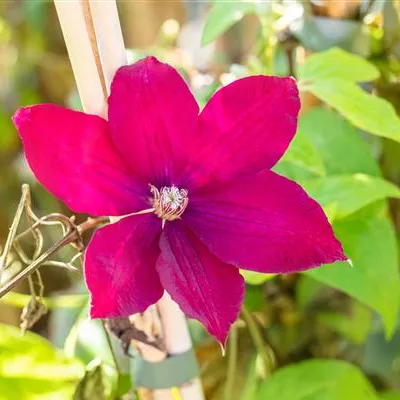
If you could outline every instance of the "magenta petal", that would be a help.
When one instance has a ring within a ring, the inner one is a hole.
[[[55,105],[43,104],[19,109],[13,119],[22,139],[27,160],[38,180],[51,192],[66,203],[72,210],[97,216],[110,215],[121,215],[133,212],[147,207],[143,199],[145,195],[141,193],[131,176],[127,166],[113,144],[108,134],[107,122],[96,116],[66,109]]]
[[[90,312],[92,318],[101,318],[125,316],[144,311],[147,307],[158,301],[163,294],[163,290],[155,266],[160,252],[158,242],[161,230],[160,220],[153,215],[146,215],[127,217],[118,222],[99,229],[95,233],[87,249],[85,256],[85,279],[91,295],[91,308]]]
[[[222,262],[209,252],[206,248],[184,224],[180,222],[167,223],[160,239],[161,255],[157,263],[157,268],[163,287],[179,305],[185,314],[200,321],[206,328],[220,343],[224,345],[231,325],[237,319],[244,297],[244,281],[236,268]]]
[[[148,57],[128,66],[124,66],[118,70],[113,80],[109,102],[109,115],[110,131],[116,145],[139,177],[147,183],[151,183],[157,186],[161,186],[171,182],[177,183],[177,177],[182,171],[182,166],[188,162],[193,152],[198,151],[195,141],[197,135],[198,115],[198,106],[187,85],[175,69],[168,65],[161,63],[154,57]]]
[[[188,208],[183,217],[185,222],[216,256],[225,262],[247,269],[267,273],[285,273],[305,270],[322,264],[346,259],[340,243],[336,239],[329,223],[321,207],[312,199],[305,192],[299,185],[271,171],[265,171],[257,175],[236,180],[217,188],[204,190],[191,197]]]
[[[211,180],[227,181],[238,175],[270,168],[279,160],[286,150],[296,131],[297,125],[297,117],[300,105],[297,87],[294,79],[265,76],[253,76],[240,79],[218,90],[213,96],[200,114],[199,127],[200,131],[199,135],[205,145],[204,150],[199,152],[199,158],[191,164],[186,174],[200,186]]]

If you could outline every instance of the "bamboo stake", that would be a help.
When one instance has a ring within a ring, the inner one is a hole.
[[[79,1],[54,0],[58,16],[68,52],[71,64],[82,103],[85,112],[102,116],[106,116],[106,102],[97,68],[96,62],[93,56],[92,47],[87,31],[83,9],[83,2]]]
[[[85,111],[91,113],[106,117],[107,103],[107,97],[112,79],[118,67],[126,63],[126,55],[115,0],[102,1],[86,0],[54,0],[82,103]],[[165,348],[164,352],[145,345],[135,344],[140,350],[143,358],[152,362],[159,362],[171,355],[177,355],[191,349],[192,345],[185,317],[183,313],[166,293],[154,309],[159,312],[151,312],[154,308],[140,316],[136,316],[136,320],[151,326],[157,325],[161,321],[161,335],[164,340]],[[181,400],[204,400],[200,379],[196,378],[179,389]],[[167,390],[154,390],[151,397],[155,400],[171,400],[176,398],[171,389]],[[160,321],[157,321],[157,313]],[[135,321],[135,315],[131,320]]]

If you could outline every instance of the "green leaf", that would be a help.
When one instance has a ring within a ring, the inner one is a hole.
[[[62,381],[43,379],[44,380],[21,377],[16,378],[12,377],[5,377],[7,378],[0,377],[0,400],[13,400],[11,399],[20,400],[71,400],[74,390],[74,385],[68,382]]]
[[[280,163],[283,162],[290,163],[309,171],[314,175],[320,176],[324,176],[326,173],[324,164],[322,158],[312,143],[307,137],[300,129],[296,134],[289,147],[287,151],[284,155],[280,161]]]
[[[106,388],[105,379],[105,375],[103,370],[103,366],[99,360],[94,360],[86,367],[86,371],[84,376],[77,386],[72,400],[89,400],[87,399],[106,400],[108,396]]]
[[[398,117],[394,108],[388,101],[370,94],[363,90],[354,83],[336,78],[319,80],[307,85],[307,89],[320,99],[330,105],[338,111],[353,124],[357,127],[370,133],[375,135],[385,137],[400,142],[400,118]]]
[[[400,198],[400,189],[391,183],[383,179],[362,174],[355,174],[353,175],[331,176],[324,178],[319,178],[302,181],[300,183],[311,197],[318,201],[323,207],[335,205],[334,219],[343,218],[378,200],[384,199],[389,197]]]
[[[49,342],[39,336],[29,332],[25,336],[21,336],[19,329],[0,324],[0,399],[30,399],[71,399],[75,384],[83,376],[83,365],[75,359],[68,358],[53,348]]]
[[[395,234],[392,226],[386,218],[375,216],[360,216],[361,212],[352,217],[338,221],[334,225],[335,234],[341,242],[347,255],[353,263],[353,268],[347,263],[335,263],[305,272],[309,276],[325,284],[340,290],[370,307],[381,315],[387,336],[391,336],[395,329],[399,304],[400,283],[397,262],[397,247]]]
[[[269,380],[264,383],[257,397],[258,400],[272,399],[287,400],[377,400],[377,396],[372,386],[358,368],[346,362],[337,360],[311,360],[288,366],[278,370]]]
[[[217,0],[212,7],[207,17],[202,38],[202,45],[205,45],[211,42],[226,31],[237,22],[241,20],[245,15],[256,12],[256,2],[240,0],[234,1]]]
[[[353,82],[357,82],[370,81],[379,78],[380,74],[379,70],[372,64],[361,57],[358,56],[345,51],[339,48],[332,48],[322,52],[315,53],[309,57],[307,59],[303,65],[299,66],[298,73],[300,80],[309,82],[312,81],[334,78],[338,78]]]
[[[299,117],[299,131],[306,136],[313,145],[322,159],[328,174],[328,175],[362,173],[375,176],[380,176],[379,167],[372,154],[370,147],[360,135],[357,129],[344,119],[337,112],[321,107],[317,107]]]
[[[259,273],[251,271],[244,270],[240,270],[240,272],[244,278],[246,282],[246,283],[254,285],[259,285],[275,277],[277,275],[275,274],[267,274]]]

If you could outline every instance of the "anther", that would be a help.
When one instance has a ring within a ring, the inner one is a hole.
[[[157,216],[163,220],[162,225],[164,227],[166,221],[172,221],[180,218],[185,210],[187,206],[188,202],[188,191],[185,189],[180,189],[174,185],[169,187],[163,187],[159,190],[154,186],[150,184],[150,190],[153,195],[153,205],[154,211]]]

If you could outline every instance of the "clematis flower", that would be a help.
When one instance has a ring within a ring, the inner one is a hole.
[[[36,105],[19,109],[13,119],[20,133],[28,162],[38,180],[52,193],[76,212],[83,212],[96,216],[114,216],[123,218],[96,231],[85,253],[85,279],[91,295],[91,317],[98,318],[125,316],[141,312],[159,300],[165,289],[189,317],[199,320],[218,341],[225,342],[230,326],[237,318],[244,296],[245,286],[239,268],[265,273],[286,273],[300,271],[346,258],[320,206],[297,184],[269,170],[285,152],[296,131],[297,119],[300,104],[295,81],[291,78],[255,76],[240,79],[217,91],[201,112],[191,92],[176,70],[150,56],[131,65],[120,68],[114,78],[109,99],[108,120],[49,104]]]

